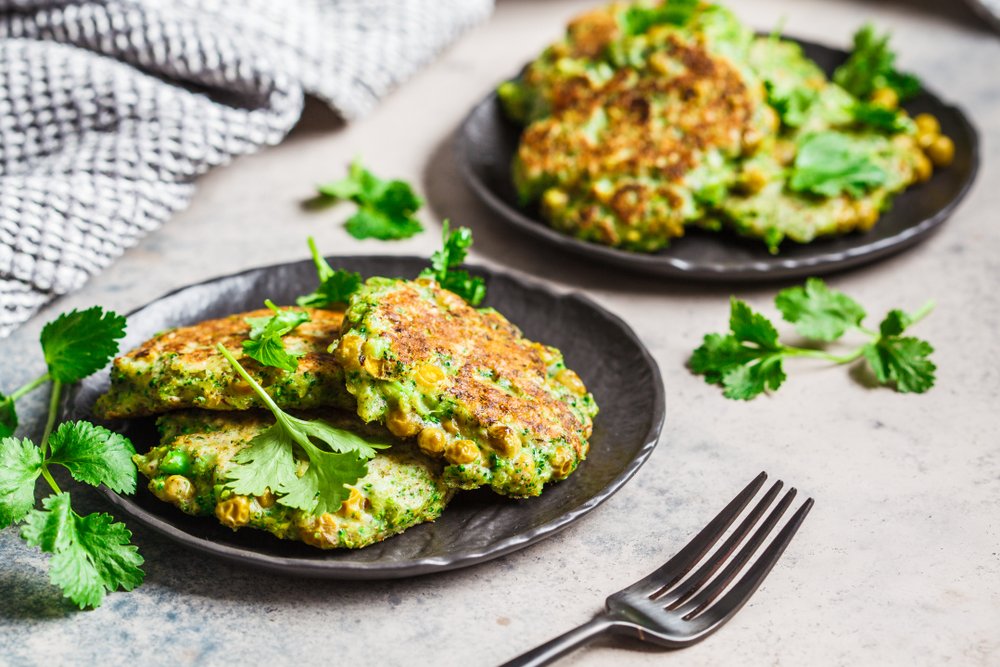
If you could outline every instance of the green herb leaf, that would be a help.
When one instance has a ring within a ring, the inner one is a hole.
[[[48,462],[60,464],[68,469],[75,480],[96,486],[103,484],[117,493],[133,493],[136,487],[137,471],[132,459],[136,452],[130,440],[122,435],[85,421],[63,422],[48,440],[52,450]]]
[[[786,127],[795,128],[801,127],[806,122],[810,110],[819,97],[818,91],[803,87],[790,87],[786,88],[778,87],[769,82],[765,82],[767,92],[768,104],[773,107]]]
[[[834,341],[843,336],[846,331],[860,325],[866,314],[863,308],[855,301],[841,292],[829,289],[824,282],[817,278],[809,278],[803,286],[792,287],[779,292],[775,299],[775,303],[785,320],[795,325],[798,332],[806,338],[825,341]]]
[[[64,313],[44,326],[41,333],[41,343],[51,378],[66,383],[76,382],[103,368],[118,352],[118,340],[124,336],[126,321],[122,316],[96,306],[86,310]]]
[[[309,294],[298,297],[297,302],[298,306],[322,308],[347,304],[351,296],[360,288],[362,281],[361,274],[340,270],[334,270],[325,259],[320,255],[313,238],[309,237],[308,242],[319,280],[319,285],[315,291]]]
[[[295,479],[297,467],[293,455],[293,440],[283,425],[276,423],[252,439],[248,447],[237,453],[232,460],[234,464],[226,474],[227,486],[237,494],[259,496],[270,490],[274,492]]]
[[[347,487],[368,473],[366,461],[388,445],[370,442],[352,432],[338,428],[322,420],[303,420],[284,413],[223,345],[216,348],[261,398],[275,417],[276,424],[252,440],[250,446],[232,459],[236,464],[227,474],[229,486],[238,493],[259,496],[267,488],[276,494],[278,503],[317,514],[336,511],[349,494]],[[310,464],[300,478],[297,474],[296,451],[305,456]]]
[[[62,588],[64,594],[81,608],[99,606],[106,592],[122,589],[128,591],[142,583],[145,574],[139,567],[144,563],[135,546],[130,544],[131,532],[121,523],[115,523],[109,515],[97,512],[82,518],[72,510],[69,493],[60,493],[43,499],[44,510],[31,510],[20,533],[27,543],[53,555],[50,564],[50,578],[53,584]]]
[[[0,437],[4,437],[12,435],[15,431],[19,423],[13,398],[7,396],[0,392]]]
[[[793,191],[808,192],[827,197],[833,197],[845,192],[854,197],[860,197],[869,189],[884,184],[888,177],[884,169],[873,161],[868,151],[858,145],[857,141],[846,135],[831,131],[810,134],[800,142],[789,185]]]
[[[409,238],[423,229],[422,225],[414,216],[423,203],[407,182],[400,180],[384,180],[377,177],[355,160],[350,166],[348,178],[318,186],[318,190],[322,195],[338,200],[352,200],[360,209],[346,221],[346,230],[354,237],[360,239],[373,238],[388,240]]]
[[[929,342],[913,337],[900,336],[915,320],[903,311],[896,309],[889,312],[880,325],[879,338],[864,347],[863,353],[881,384],[894,384],[897,390],[903,393],[924,393],[934,385],[936,366],[928,357],[934,350]]]
[[[21,520],[33,507],[35,482],[42,470],[42,453],[30,440],[5,437],[0,440],[0,530]]]
[[[688,364],[694,373],[704,375],[707,383],[723,385],[725,397],[735,399],[748,400],[769,389],[777,390],[786,378],[782,366],[783,347],[778,341],[777,331],[767,318],[755,312],[744,302],[733,298],[731,302],[730,335],[710,334],[705,336],[702,346],[695,350]]]
[[[915,127],[914,121],[898,111],[889,109],[879,105],[860,102],[852,106],[852,115],[856,123],[874,128],[892,134],[912,131]]]
[[[853,50],[847,61],[834,71],[833,81],[859,99],[866,99],[878,88],[888,87],[895,91],[902,101],[919,94],[921,88],[919,80],[914,76],[897,72],[894,68],[896,54],[889,49],[890,35],[887,33],[881,36],[877,35],[873,24],[866,24],[855,33]]]
[[[631,6],[619,16],[619,24],[622,30],[626,35],[633,36],[643,34],[655,25],[666,24],[678,26],[686,25],[698,8],[699,0],[666,0],[660,5],[655,7]]]
[[[460,227],[451,232],[447,219],[443,224],[441,250],[433,252],[431,259],[431,268],[423,271],[420,276],[434,278],[440,286],[453,292],[473,306],[479,305],[485,297],[486,289],[484,278],[471,276],[467,271],[456,269],[464,260],[472,243],[472,232],[468,228]]]
[[[308,313],[291,309],[282,310],[268,299],[264,304],[275,313],[272,317],[262,317],[246,318],[245,320],[251,327],[249,340],[243,342],[243,350],[246,355],[264,365],[278,368],[293,373],[298,367],[298,359],[303,353],[287,352],[282,337],[310,319]]]

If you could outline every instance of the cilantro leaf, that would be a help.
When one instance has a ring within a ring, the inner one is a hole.
[[[130,440],[122,435],[85,421],[63,422],[48,440],[52,452],[47,462],[60,464],[68,469],[75,480],[96,486],[102,484],[119,493],[133,493],[136,487],[137,471],[132,459],[136,452]]]
[[[442,248],[431,255],[431,269],[426,269],[419,275],[434,278],[440,286],[453,292],[473,306],[479,305],[485,297],[486,287],[484,278],[471,276],[467,271],[456,269],[464,260],[472,243],[472,232],[468,228],[460,227],[451,232],[449,222],[444,220],[442,232]]]
[[[19,422],[15,407],[14,399],[5,395],[0,391],[0,437],[4,437],[12,435],[15,431]]]
[[[935,381],[936,366],[928,357],[935,350],[928,342],[917,338],[892,336],[893,337],[881,337],[875,342],[864,346],[864,356],[871,366],[879,382],[886,384],[894,383],[898,391],[904,393],[923,393],[930,389]]]
[[[789,182],[790,189],[800,192],[807,192],[833,198],[845,191],[855,198],[863,195],[865,191],[885,183],[888,177],[884,169],[873,161],[868,151],[858,145],[857,140],[839,132],[825,131],[806,136],[800,142]]]
[[[139,567],[144,563],[135,546],[130,544],[131,532],[121,523],[115,523],[109,515],[97,512],[82,518],[72,510],[68,493],[60,493],[43,499],[44,510],[31,510],[21,530],[21,536],[27,543],[53,555],[50,565],[50,581],[62,589],[65,595],[81,608],[99,606],[106,592],[122,589],[128,591],[142,583],[145,574]]]
[[[354,484],[367,473],[367,461],[387,445],[370,442],[355,434],[320,420],[303,420],[284,413],[223,345],[219,344],[217,349],[260,397],[276,419],[275,425],[253,439],[250,447],[233,458],[235,465],[227,474],[228,485],[238,493],[259,495],[268,488],[278,496],[277,503],[317,514],[336,511],[349,494],[346,485]],[[294,452],[303,453],[309,464],[300,478],[297,474]]]
[[[76,382],[103,368],[118,351],[118,339],[123,338],[126,322],[125,318],[113,312],[95,306],[86,310],[66,312],[45,325],[41,333],[41,343],[51,378],[66,383]]]
[[[21,520],[33,507],[35,482],[42,470],[42,453],[30,440],[5,437],[0,440],[0,530]]]
[[[351,296],[360,288],[362,281],[361,274],[342,270],[334,270],[325,259],[319,253],[313,238],[309,236],[308,243],[317,272],[319,285],[315,291],[309,294],[298,297],[296,301],[299,306],[322,308],[347,304]]]
[[[698,0],[666,0],[661,4],[655,7],[631,6],[619,16],[619,24],[622,30],[626,35],[633,36],[643,34],[655,25],[666,24],[678,26],[683,26],[691,19],[698,7]]]
[[[832,290],[819,278],[809,278],[803,286],[792,287],[779,292],[775,299],[775,303],[785,320],[795,325],[798,332],[806,338],[825,341],[833,341],[842,337],[847,330],[859,326],[866,314],[863,308],[855,301],[840,291]]]
[[[730,335],[713,334],[705,335],[702,346],[695,350],[688,364],[694,373],[704,375],[707,383],[723,385],[724,396],[735,399],[748,400],[769,389],[774,390],[780,387],[785,379],[782,363],[784,348],[778,341],[777,331],[767,318],[753,311],[746,303],[733,298],[731,302]]]
[[[896,55],[889,47],[890,34],[876,35],[874,26],[870,23],[863,26],[854,34],[854,48],[848,60],[834,71],[833,81],[859,99],[867,99],[876,89],[885,87],[893,89],[902,101],[918,94],[921,88],[919,80],[914,76],[897,72],[894,68]]]
[[[326,452],[314,447],[307,450],[310,464],[303,475],[280,485],[278,489],[283,494],[277,501],[286,506],[301,509],[316,515],[336,512],[351,493],[346,484],[353,484],[367,473],[366,460],[351,453],[342,454]]]
[[[373,238],[388,240],[409,238],[423,229],[422,224],[413,216],[424,204],[407,182],[400,180],[384,180],[377,177],[355,160],[350,167],[348,176],[344,179],[318,186],[318,190],[322,195],[337,200],[351,200],[360,208],[345,223],[348,233],[359,239]]]
[[[275,314],[271,317],[260,317],[246,318],[245,320],[251,327],[249,340],[243,342],[243,350],[246,355],[264,365],[278,368],[292,373],[298,368],[298,358],[303,354],[299,352],[287,352],[282,337],[310,319],[309,314],[303,311],[280,309],[268,299],[264,303]]]
[[[765,81],[768,104],[773,107],[784,125],[791,128],[801,127],[806,121],[810,110],[819,97],[819,92],[811,88],[799,87],[777,87],[769,81]]]
[[[281,424],[276,423],[252,439],[248,447],[237,453],[232,460],[234,464],[226,473],[227,486],[237,494],[258,496],[263,494],[269,489],[273,492],[296,478],[296,465],[293,455],[293,440]]]
[[[900,336],[916,319],[896,308],[888,313],[880,324],[878,338],[864,347],[863,354],[871,366],[879,382],[883,384],[894,384],[897,390],[903,393],[924,393],[934,385],[936,366],[928,357],[934,350],[929,342],[913,337]]]
[[[892,134],[912,131],[916,125],[911,119],[898,111],[886,108],[880,105],[860,102],[853,106],[851,111],[853,118],[856,123],[874,128]]]
[[[355,238],[361,240],[371,238],[382,240],[396,240],[408,238],[422,231],[422,224],[415,219],[401,218],[394,218],[379,210],[368,207],[362,207],[346,221],[345,227],[349,234]]]
[[[751,342],[763,350],[774,351],[780,350],[781,346],[778,342],[778,334],[772,323],[764,316],[752,310],[745,302],[732,298],[731,303],[730,328],[736,339],[742,342]]]

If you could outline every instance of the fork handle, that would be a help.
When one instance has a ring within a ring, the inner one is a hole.
[[[603,614],[588,622],[561,635],[501,665],[501,667],[536,667],[549,664],[562,656],[602,635],[615,624]]]

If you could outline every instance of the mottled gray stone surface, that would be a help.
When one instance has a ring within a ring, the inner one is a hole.
[[[64,309],[96,303],[125,312],[173,288],[220,274],[305,256],[304,238],[312,233],[326,253],[429,253],[438,241],[434,221],[446,216],[475,230],[474,260],[534,274],[566,288],[584,289],[635,327],[659,361],[667,383],[668,421],[661,444],[633,481],[596,512],[547,542],[476,568],[411,580],[360,584],[296,580],[258,574],[188,552],[132,524],[147,565],[147,584],[131,594],[112,594],[96,612],[75,613],[47,583],[44,556],[24,546],[13,531],[0,532],[0,664],[491,665],[592,617],[609,594],[657,566],[707,520],[733,492],[763,468],[816,497],[817,506],[785,557],[749,605],[723,631],[696,647],[672,655],[604,644],[575,653],[566,665],[1000,664],[1000,410],[1000,225],[1000,40],[974,23],[960,3],[745,0],[735,4],[739,13],[764,30],[786,15],[789,34],[845,45],[856,25],[869,18],[894,29],[903,66],[967,109],[982,134],[985,166],[970,197],[936,236],[901,256],[830,279],[876,312],[937,299],[939,307],[916,331],[937,345],[938,386],[921,397],[866,387],[848,372],[806,360],[791,365],[788,384],[774,396],[747,403],[730,402],[683,368],[703,333],[724,328],[730,291],[768,312],[775,287],[715,287],[626,276],[553,252],[506,228],[472,198],[456,172],[449,143],[452,131],[471,104],[558,34],[565,19],[590,4],[589,0],[531,2],[501,1],[495,17],[386,102],[372,118],[344,128],[315,104],[286,143],[206,176],[190,209],[147,239],[79,293],[62,300],[0,345],[0,384],[8,390],[41,371],[35,340],[42,323]],[[353,241],[341,230],[341,209],[316,212],[300,208],[315,182],[339,176],[354,155],[362,155],[376,171],[417,181],[430,199],[429,232],[398,244]],[[45,396],[35,395],[22,404],[27,434],[37,432]],[[96,494],[73,488],[86,510],[106,508]]]

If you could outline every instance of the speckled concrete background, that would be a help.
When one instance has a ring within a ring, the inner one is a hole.
[[[730,402],[683,368],[702,334],[724,328],[730,291],[768,312],[775,286],[721,288],[626,276],[568,257],[561,257],[500,225],[467,191],[452,162],[450,135],[471,104],[558,34],[565,19],[593,3],[589,0],[500,0],[495,17],[389,100],[369,119],[346,128],[314,104],[287,143],[206,176],[192,206],[77,294],[63,300],[0,345],[0,384],[9,390],[41,371],[36,338],[41,325],[61,310],[98,304],[124,312],[183,284],[259,265],[306,257],[304,238],[314,234],[326,253],[429,253],[437,242],[436,229],[396,245],[353,241],[341,230],[341,211],[307,211],[300,206],[316,181],[340,176],[348,159],[360,154],[377,172],[418,181],[431,202],[428,222],[447,216],[475,229],[474,261],[511,267],[590,294],[633,325],[660,362],[667,383],[668,421],[661,445],[632,482],[590,516],[543,544],[475,568],[410,580],[355,584],[285,579],[227,565],[181,549],[131,524],[147,562],[148,582],[132,594],[112,594],[98,611],[75,613],[46,582],[45,557],[24,546],[11,529],[0,536],[0,664],[493,665],[592,617],[606,596],[655,568],[761,468],[816,497],[817,506],[784,558],[749,605],[721,632],[694,648],[671,654],[606,643],[573,654],[564,665],[1000,664],[1000,435],[997,416],[1000,403],[1000,228],[996,223],[1000,202],[1000,39],[977,24],[961,3],[744,0],[733,5],[752,25],[766,30],[787,15],[787,33],[845,46],[855,26],[869,18],[894,29],[902,64],[969,111],[983,136],[984,166],[973,194],[936,236],[904,255],[829,279],[874,311],[917,306],[932,296],[940,305],[917,331],[937,346],[938,387],[919,397],[866,387],[850,373],[808,361],[794,364],[786,388],[748,404]],[[45,396],[33,395],[21,405],[26,434],[37,432]],[[93,492],[73,489],[86,511],[107,508]]]

